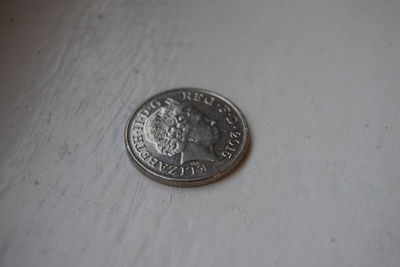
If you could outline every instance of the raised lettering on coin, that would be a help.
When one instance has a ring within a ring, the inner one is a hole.
[[[207,90],[191,88],[183,88],[166,91],[151,98],[140,106],[133,113],[129,119],[126,127],[125,140],[128,151],[134,162],[141,170],[151,178],[162,183],[175,186],[194,186],[207,184],[217,180],[225,175],[233,169],[243,157],[248,146],[249,140],[248,126],[243,115],[230,101],[219,95]]]

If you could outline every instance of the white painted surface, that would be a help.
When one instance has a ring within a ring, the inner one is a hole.
[[[302,0],[200,1],[190,0],[140,1],[118,0],[23,1],[5,0],[1,5],[0,140],[0,266],[258,266],[297,267],[322,266],[399,267],[400,262],[400,1],[396,0]],[[228,178],[210,186],[188,189],[172,188],[155,183],[138,172],[128,159],[123,142],[124,125],[132,109],[151,95],[164,89],[182,86],[196,86],[214,90],[233,100],[246,115],[252,131],[253,145],[247,161]]]

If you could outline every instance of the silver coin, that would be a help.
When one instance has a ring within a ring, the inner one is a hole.
[[[230,101],[218,94],[207,90],[194,88],[182,88],[169,90],[153,96],[137,108],[132,114],[127,122],[125,134],[125,143],[130,156],[141,171],[149,177],[161,183],[174,186],[196,186],[208,184],[221,178],[231,171],[242,159],[246,152],[249,142],[249,132],[248,125],[241,111]]]

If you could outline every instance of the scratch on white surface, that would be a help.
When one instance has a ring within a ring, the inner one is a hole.
[[[235,207],[233,209],[235,213],[239,215],[243,218],[245,223],[249,225],[255,225],[255,221],[251,218],[249,214],[246,210]]]
[[[135,209],[135,205],[136,207],[140,206],[140,203],[137,203],[137,197],[138,193],[140,190],[140,182],[139,180],[136,184],[135,188],[135,192],[133,193],[127,216],[124,220],[121,229],[116,237],[118,246],[118,251],[117,255],[113,264],[117,264],[120,259],[120,255],[124,244],[124,240],[126,237],[125,233],[126,233],[129,223],[134,215]],[[144,249],[145,250],[147,246],[147,242],[145,240],[142,244],[142,249]]]

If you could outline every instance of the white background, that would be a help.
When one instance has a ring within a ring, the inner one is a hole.
[[[0,266],[58,267],[69,266],[256,266],[297,267],[324,266],[400,267],[400,0],[272,0],[268,1],[190,0],[46,0],[38,1],[6,0],[1,3],[0,19]],[[212,185],[188,189],[168,187],[144,177],[130,162],[123,143],[124,126],[132,110],[147,98],[161,90],[183,86],[200,87],[213,90],[232,100],[247,116],[252,136],[252,147],[245,163],[229,177]]]

